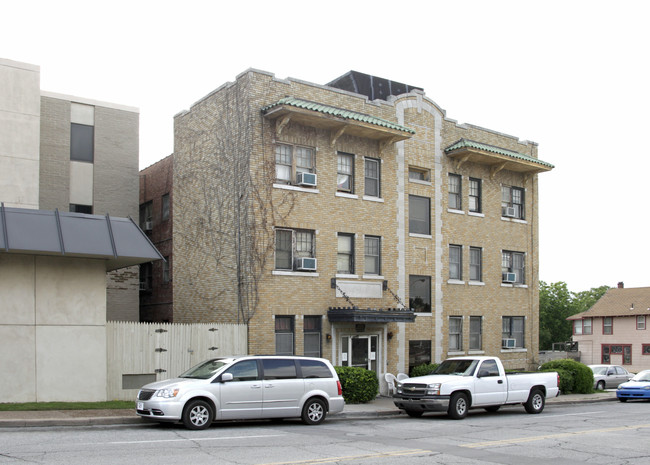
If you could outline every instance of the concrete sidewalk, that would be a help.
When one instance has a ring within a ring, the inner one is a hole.
[[[0,428],[19,427],[81,426],[103,425],[140,424],[146,422],[136,415],[134,410],[67,410],[39,411],[0,411]],[[331,420],[356,419],[374,417],[406,415],[394,406],[391,398],[380,396],[371,402],[363,404],[352,404],[346,405],[343,412],[327,417]],[[547,404],[587,402],[616,401],[615,389],[608,391],[599,391],[592,394],[575,394],[563,395],[547,400]]]

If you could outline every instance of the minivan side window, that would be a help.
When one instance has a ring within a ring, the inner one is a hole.
[[[329,368],[323,362],[316,360],[299,360],[300,365],[303,378],[334,378]]]
[[[255,360],[246,360],[241,362],[237,363],[225,371],[224,373],[230,373],[234,376],[232,381],[253,381],[259,379],[257,361]]]
[[[295,362],[293,359],[262,359],[264,378],[265,380],[278,379],[293,379],[297,378],[297,374]]]

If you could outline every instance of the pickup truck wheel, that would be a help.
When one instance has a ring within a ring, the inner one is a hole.
[[[422,416],[424,412],[421,410],[419,410],[405,409],[406,414],[410,417],[418,418]]]
[[[323,422],[326,416],[327,412],[325,403],[320,399],[314,398],[307,401],[304,406],[301,417],[304,423],[310,425],[317,425]]]
[[[193,430],[200,430],[208,428],[212,423],[214,416],[212,408],[206,401],[200,400],[189,401],[185,408],[182,417],[182,421],[186,428]]]
[[[531,390],[531,392],[529,397],[527,401],[524,405],[526,412],[530,414],[537,414],[542,412],[544,408],[545,404],[545,399],[544,395],[542,391],[538,389]]]
[[[468,397],[465,393],[457,392],[459,393],[454,393],[451,397],[448,409],[448,414],[451,418],[456,419],[464,419],[467,415],[469,407]]]

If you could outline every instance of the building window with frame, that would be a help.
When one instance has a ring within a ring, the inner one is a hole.
[[[145,231],[150,231],[152,228],[152,222],[153,206],[152,201],[149,201],[140,205],[139,219],[140,221],[140,228]]]
[[[419,313],[431,313],[431,276],[409,275],[409,307]]]
[[[162,195],[161,202],[161,217],[162,221],[165,221],[169,219],[170,209],[170,200],[168,192],[167,194]]]
[[[153,266],[150,262],[148,263],[144,263],[140,265],[140,276],[139,281],[140,287],[140,291],[150,292],[152,290],[153,278]]]
[[[462,280],[462,245],[449,245],[449,279],[454,280]]]
[[[645,330],[646,328],[646,316],[644,315],[638,315],[636,321],[636,329],[639,330]]]
[[[427,235],[431,235],[430,198],[412,195],[409,195],[409,233]]]
[[[95,107],[90,105],[81,104],[72,102],[70,116],[71,120],[70,139],[70,159],[74,161],[78,161],[94,163],[94,115]]]
[[[449,208],[455,210],[462,210],[462,177],[459,175],[450,173],[448,177],[449,191]]]
[[[170,272],[170,258],[171,257],[168,256],[164,257],[164,261],[162,263],[162,282],[166,284],[170,282],[171,281]]]
[[[380,198],[380,176],[381,160],[372,158],[365,158],[364,162],[365,168],[364,195],[372,197]]]
[[[482,213],[482,183],[481,179],[473,178],[469,178],[469,211],[475,213]]]
[[[642,355],[650,355],[650,344],[642,344]]]
[[[315,157],[313,148],[299,146],[295,146],[287,144],[277,144],[275,153],[276,157],[276,181],[292,184],[297,181],[297,173],[305,172],[306,173],[314,173]]]
[[[463,317],[457,316],[449,316],[449,351],[462,351],[463,344],[462,339],[462,335]]]
[[[280,270],[315,271],[315,243],[314,232],[309,230],[276,229],[275,248],[275,269]],[[310,258],[314,261],[308,264],[314,267],[304,267],[305,261],[300,259]]]
[[[523,220],[525,218],[524,211],[524,189],[516,187],[503,185],[501,189],[502,193],[502,217],[509,217]]]
[[[381,275],[381,239],[377,236],[364,236],[364,274],[369,275]]]
[[[354,162],[355,156],[352,154],[337,152],[337,190],[343,192],[354,193]]]
[[[321,332],[322,320],[321,316],[304,316],[304,326],[303,330],[304,334],[304,355],[312,357],[321,357]]]
[[[613,333],[613,317],[603,317],[603,335],[612,335]]]
[[[73,212],[87,214],[91,214],[93,213],[93,209],[92,205],[70,204],[69,205],[69,212]]]
[[[583,333],[583,320],[574,320],[573,323],[573,334],[576,335],[582,335]]]
[[[586,335],[591,335],[592,333],[592,318],[584,318],[583,321],[583,334]]]
[[[525,284],[525,254],[521,252],[507,251],[502,251],[502,282],[504,283]]]
[[[275,355],[294,355],[294,316],[275,316]]]
[[[478,282],[482,282],[482,248],[476,247],[470,247],[470,281]]]
[[[430,182],[430,170],[428,169],[421,168],[409,166],[408,176],[410,181],[415,181]]]
[[[431,340],[409,340],[409,373],[411,373],[414,368],[418,366],[431,363]]]
[[[613,356],[622,358],[622,365],[632,365],[632,346],[630,345],[617,344],[613,345],[605,344],[602,347],[602,364],[611,364],[612,362],[611,357]]]
[[[354,274],[354,235],[346,233],[338,233],[337,238],[338,243],[337,260],[337,273],[344,274]]]
[[[525,346],[524,332],[525,326],[525,317],[505,316],[502,319],[502,339],[515,339],[515,348],[524,348]]]
[[[482,350],[482,316],[470,316],[469,350]]]

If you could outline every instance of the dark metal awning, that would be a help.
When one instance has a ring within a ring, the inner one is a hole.
[[[396,308],[382,309],[361,309],[357,307],[330,307],[328,311],[328,319],[330,323],[348,322],[359,323],[380,323],[403,322],[414,322],[416,315],[413,309]]]

